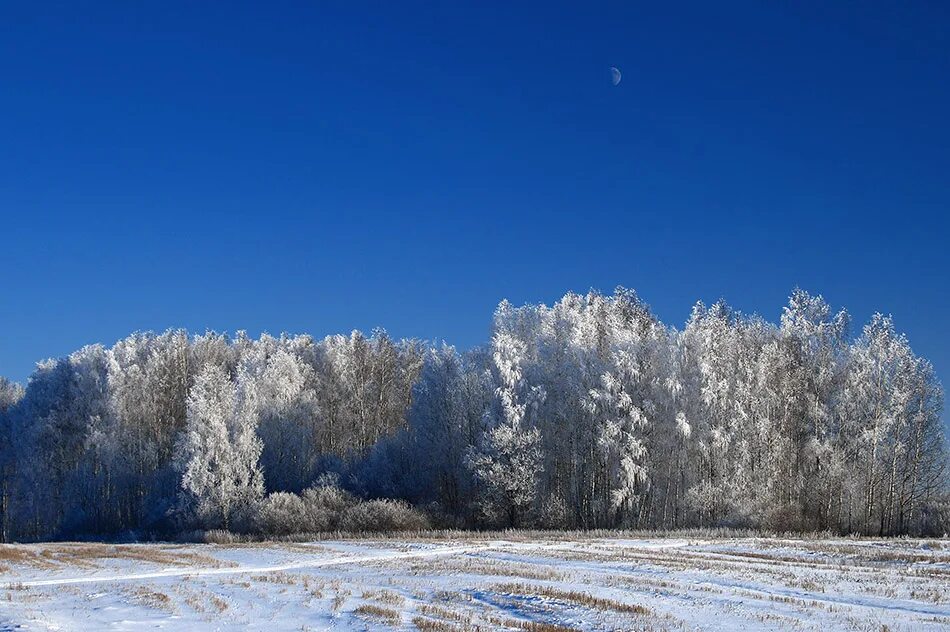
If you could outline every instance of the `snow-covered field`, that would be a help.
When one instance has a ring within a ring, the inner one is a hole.
[[[950,540],[620,539],[616,538],[534,539],[514,534],[503,540],[485,539],[351,540],[301,544],[273,543],[237,545],[109,545],[80,543],[0,546],[0,630],[196,629],[221,630],[417,629],[424,630],[689,630],[790,629],[813,630],[950,630]]]

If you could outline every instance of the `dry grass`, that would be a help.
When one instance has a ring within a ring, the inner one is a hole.
[[[887,540],[887,549],[882,549],[868,542],[859,541],[811,542],[806,541],[797,543],[795,547],[810,551],[848,557],[850,562],[857,558],[863,561],[878,562],[899,562],[907,564],[918,562],[926,562],[945,563],[950,562],[950,553],[947,549],[947,545],[939,540],[921,541],[915,541]],[[776,547],[781,545],[776,543],[764,543],[765,547]]]
[[[567,627],[559,625],[540,622],[517,620],[519,619],[505,618],[493,616],[489,618],[490,623],[497,628],[502,628],[522,630],[529,632],[576,632],[576,628]]]
[[[392,625],[398,624],[401,620],[401,615],[399,611],[373,604],[362,604],[354,609],[354,613],[361,616],[369,617],[383,620]]]
[[[181,596],[186,604],[196,612],[203,614],[211,614],[218,615],[229,609],[229,603],[222,598],[206,590],[191,590],[187,588],[182,584],[178,584],[175,588],[175,592]]]
[[[298,533],[279,537],[240,534],[217,530],[184,534],[180,541],[224,544],[231,546],[260,543],[304,543],[347,540],[366,540],[407,542],[488,541],[505,540],[515,542],[533,542],[559,540],[584,541],[608,538],[643,539],[690,538],[715,539],[754,538],[774,537],[817,540],[839,537],[829,532],[804,533],[800,532],[776,532],[760,530],[719,527],[673,530],[631,530],[609,529],[579,530],[544,530],[516,529],[485,531],[475,531],[459,529],[432,529],[413,531],[371,532],[373,533],[337,531]]]
[[[293,575],[283,572],[272,572],[274,573],[260,574],[251,576],[250,579],[257,582],[270,583],[284,585],[295,585],[302,582],[300,575]]]
[[[85,543],[60,543],[45,545],[38,551],[31,545],[0,545],[0,560],[16,565],[25,565],[49,570],[62,566],[72,566],[82,568],[97,568],[101,561],[113,559],[152,563],[163,566],[188,566],[217,567],[236,566],[231,562],[223,561],[208,555],[183,550],[179,547],[168,545],[120,545]]]
[[[448,602],[468,602],[473,599],[470,595],[454,590],[438,590],[433,593],[433,599],[437,601]]]
[[[728,615],[728,620],[756,625],[795,626],[818,617],[868,630],[868,617],[846,604],[833,604],[840,596],[873,594],[889,601],[910,599],[931,604],[949,603],[944,581],[950,569],[932,568],[950,554],[947,543],[886,540],[763,541],[754,539],[642,544],[579,538],[576,542],[553,541],[566,535],[552,532],[544,540],[557,546],[543,549],[497,544],[471,555],[440,556],[342,566],[335,579],[331,571],[255,573],[223,582],[251,589],[249,596],[236,591],[232,603],[196,586],[214,586],[198,576],[183,580],[195,589],[163,596],[134,588],[129,598],[154,608],[176,607],[181,615],[212,620],[222,612],[236,621],[243,616],[240,604],[245,596],[298,601],[305,606],[355,614],[350,625],[396,626],[410,622],[423,631],[461,630],[475,632],[502,628],[543,632],[560,632],[569,628],[514,618],[523,616],[558,621],[556,615],[568,612],[574,621],[589,619],[622,625],[623,629],[688,629],[685,623],[650,607],[669,596],[690,598],[691,609],[708,614],[721,611],[709,603],[757,603],[753,611]],[[87,565],[110,559],[125,559],[178,567],[201,563],[206,566],[232,565],[208,556],[226,553],[227,546],[61,544],[0,546],[0,568],[7,563],[13,570],[5,579],[30,580],[29,566],[68,572],[62,564]],[[283,543],[262,543],[233,546],[290,550],[296,558],[311,554],[352,555],[350,551]],[[364,541],[366,549],[412,550],[400,540]],[[24,602],[32,595],[63,595],[42,589],[28,592],[0,594],[0,599]],[[379,565],[395,578],[372,581],[362,574],[363,567]],[[476,598],[480,589],[497,590],[499,605]],[[481,534],[453,544],[478,543]],[[403,619],[391,619],[401,611],[411,612]],[[737,585],[717,578],[744,580]],[[754,591],[742,585],[762,585]],[[518,540],[524,533],[506,539]]]
[[[348,591],[342,592],[337,592],[334,597],[331,604],[332,610],[335,612],[340,610],[346,602],[350,595]]]
[[[158,591],[152,590],[144,586],[136,586],[125,589],[125,593],[133,603],[139,604],[154,609],[174,613],[176,609],[171,599],[167,594]]]
[[[543,581],[556,581],[564,579],[565,575],[548,566],[549,562],[539,560],[536,564],[532,563],[472,558],[448,558],[437,560],[426,560],[412,563],[410,567],[413,572],[429,572],[443,574],[469,574],[502,577],[513,577]],[[553,559],[549,564],[554,564]]]
[[[228,609],[229,605],[224,599],[216,595],[211,594],[208,599],[212,606],[220,613],[221,613]]]
[[[814,592],[825,593],[825,586],[810,578],[802,578],[792,577],[785,582],[788,587],[797,588],[810,592]]]
[[[394,606],[400,606],[404,604],[405,600],[401,595],[392,591],[384,590],[373,590],[363,592],[362,598],[368,599]]]
[[[531,595],[559,600],[573,603],[601,611],[613,611],[622,613],[642,615],[652,615],[652,610],[637,604],[629,604],[609,599],[594,596],[588,593],[576,591],[563,590],[548,586],[525,584],[502,584],[492,587],[498,592],[505,594],[519,596],[527,596]]]
[[[0,572],[6,572],[10,570],[12,565],[25,565],[45,569],[54,568],[55,566],[32,549],[25,546],[19,545],[0,544],[0,563]]]
[[[185,597],[185,603],[195,611],[199,613],[206,613],[207,611],[204,601],[196,595],[192,594]]]
[[[415,616],[412,621],[415,627],[422,632],[489,632],[502,629],[513,630],[523,630],[529,632],[576,632],[577,629],[558,625],[493,616],[489,617],[486,624],[472,623],[455,623],[432,619],[421,616]]]
[[[413,625],[422,632],[455,632],[463,630],[466,632],[470,629],[452,623],[448,623],[440,620],[429,619],[422,616],[415,616],[412,620]]]
[[[458,623],[470,623],[472,619],[471,615],[455,611],[445,607],[433,604],[422,604],[419,609],[421,613],[433,618],[437,618]]]
[[[935,588],[926,588],[922,589],[913,589],[910,593],[910,597],[915,600],[928,602],[936,604],[946,603],[950,598],[950,591],[939,590]]]

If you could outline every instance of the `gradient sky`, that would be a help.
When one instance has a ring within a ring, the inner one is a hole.
[[[874,311],[890,312],[918,354],[931,358],[944,382],[950,380],[948,214],[950,210],[950,4],[852,3],[834,9],[823,3],[645,6],[580,3],[538,9],[456,3],[64,3],[22,2],[0,7],[0,374],[25,382],[36,360],[150,329],[331,333],[384,326],[394,335],[446,340],[464,348],[485,340],[496,302],[552,302],[568,290],[635,288],[664,321],[682,326],[694,301],[724,298],[737,308],[776,320],[796,284],[852,311],[856,331]],[[619,87],[610,85],[610,65],[624,72]]]

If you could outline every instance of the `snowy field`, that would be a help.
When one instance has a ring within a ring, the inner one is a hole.
[[[327,629],[512,630],[725,630],[758,629],[907,631],[950,629],[950,540],[935,540],[623,539],[607,538],[534,540],[512,534],[505,540],[472,539],[352,540],[299,544],[277,543],[233,545],[109,545],[80,543],[0,546],[0,630],[314,630]]]

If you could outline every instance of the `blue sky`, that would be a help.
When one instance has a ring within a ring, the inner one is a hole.
[[[694,301],[725,298],[738,309],[775,319],[796,284],[852,311],[858,328],[875,311],[891,312],[917,352],[931,359],[945,382],[950,374],[947,213],[950,208],[950,47],[947,6],[866,3],[835,8],[816,3],[683,4],[671,7],[574,3],[543,8],[482,3],[186,3],[6,4],[0,11],[0,374],[24,382],[37,360],[147,329],[332,333],[383,326],[394,335],[446,340],[464,348],[485,340],[496,302],[551,302],[569,290],[635,288],[666,323],[683,324]],[[624,72],[619,87],[610,85],[610,65]]]

